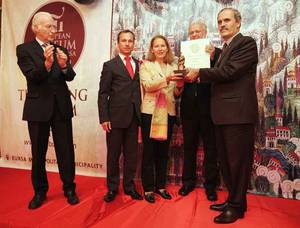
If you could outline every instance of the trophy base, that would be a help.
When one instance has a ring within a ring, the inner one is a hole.
[[[173,72],[176,74],[182,74],[179,76],[183,77],[187,74],[187,70],[183,69],[184,70],[174,70]]]

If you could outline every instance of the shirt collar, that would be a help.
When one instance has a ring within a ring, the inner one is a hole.
[[[241,33],[239,32],[237,33],[232,37],[225,42],[223,42],[227,44],[227,46],[228,46],[234,38],[235,37],[239,34]]]
[[[39,39],[37,37],[35,38],[36,40],[40,45],[41,46],[45,43],[43,42]]]
[[[120,58],[124,61],[124,60],[126,56],[120,53],[119,54]],[[130,54],[129,56],[131,59],[132,61],[132,56]]]

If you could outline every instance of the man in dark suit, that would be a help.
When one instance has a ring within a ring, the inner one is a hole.
[[[211,88],[210,83],[200,83],[197,81],[184,84],[183,92],[181,98],[181,105],[180,109],[181,113],[184,142],[184,161],[182,179],[183,184],[179,191],[180,195],[185,196],[189,194],[195,187],[197,179],[196,171],[197,167],[197,152],[199,144],[199,135],[202,138],[204,150],[204,159],[203,163],[204,167],[204,177],[205,181],[204,184],[206,195],[208,200],[213,201],[217,200],[217,195],[216,191],[219,181],[219,173],[217,161],[217,153],[215,141],[214,125],[211,119],[210,108],[210,90]],[[189,36],[190,40],[205,38],[207,34],[207,27],[203,22],[198,20],[191,23],[189,27]],[[210,54],[211,62],[211,67],[213,67],[219,56],[221,50],[210,45],[208,45],[207,50]]]
[[[32,29],[36,37],[33,41],[19,45],[16,49],[19,67],[26,78],[28,91],[26,97],[23,114],[23,120],[28,121],[28,128],[31,141],[32,159],[32,169],[31,176],[35,194],[29,205],[29,209],[35,209],[41,206],[46,197],[48,189],[48,181],[45,166],[46,154],[48,146],[48,140],[51,126],[60,177],[63,183],[63,190],[68,203],[72,205],[77,204],[79,200],[75,192],[75,185],[74,181],[75,175],[74,146],[73,148],[72,124],[71,119],[73,115],[72,105],[68,88],[66,82],[74,79],[75,74],[69,61],[67,50],[52,43],[54,39],[56,31],[56,26],[51,14],[44,12],[39,12],[32,18]]]
[[[225,43],[220,58],[214,68],[209,69],[191,70],[187,76],[186,80],[193,81],[199,78],[201,82],[212,82],[212,88],[211,110],[213,122],[216,126],[216,138],[221,170],[225,184],[228,190],[228,196],[226,202],[219,204],[213,204],[210,208],[214,210],[223,212],[213,220],[217,223],[231,223],[244,216],[247,206],[246,195],[250,177],[253,160],[254,140],[254,130],[258,115],[258,108],[255,84],[256,78],[256,69],[258,61],[257,45],[254,39],[239,33],[241,22],[241,15],[236,9],[230,8],[223,8],[218,15],[218,29],[221,36]]]
[[[119,53],[116,57],[104,63],[100,81],[100,87],[98,95],[98,103],[100,124],[106,132],[107,148],[107,183],[108,191],[104,197],[105,202],[110,202],[114,200],[118,192],[120,179],[119,162],[121,151],[123,152],[124,160],[123,187],[125,194],[130,195],[132,199],[142,200],[142,196],[135,189],[134,179],[136,171],[137,159],[138,137],[138,126],[140,122],[141,116],[140,112],[141,98],[139,76],[139,63],[136,59],[132,58],[131,53],[134,47],[135,35],[129,30],[124,30],[119,33],[117,38]]]

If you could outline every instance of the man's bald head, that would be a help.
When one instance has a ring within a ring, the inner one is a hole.
[[[32,30],[38,39],[39,39],[44,42],[46,42],[53,41],[56,31],[56,23],[51,14],[47,12],[39,12],[35,14],[32,20]]]
[[[190,40],[201,39],[201,38],[205,38],[207,34],[207,27],[205,23],[200,20],[196,20],[196,21],[191,22],[189,26],[189,36]]]

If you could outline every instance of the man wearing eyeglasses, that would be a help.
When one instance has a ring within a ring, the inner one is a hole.
[[[32,30],[36,36],[33,41],[18,45],[16,49],[19,66],[27,82],[27,93],[24,106],[23,115],[23,120],[28,121],[28,128],[31,142],[32,160],[32,166],[31,177],[34,190],[34,196],[28,206],[29,210],[38,208],[44,203],[49,186],[48,185],[47,175],[45,165],[46,156],[48,145],[48,141],[51,128],[60,177],[63,183],[63,191],[68,203],[72,205],[77,204],[79,200],[76,194],[74,181],[75,175],[75,169],[74,152],[72,130],[72,121],[73,113],[70,95],[66,81],[71,81],[75,78],[75,73],[70,63],[68,53],[66,49],[53,43],[56,31],[56,24],[51,14],[47,12],[37,12],[32,19]]]

